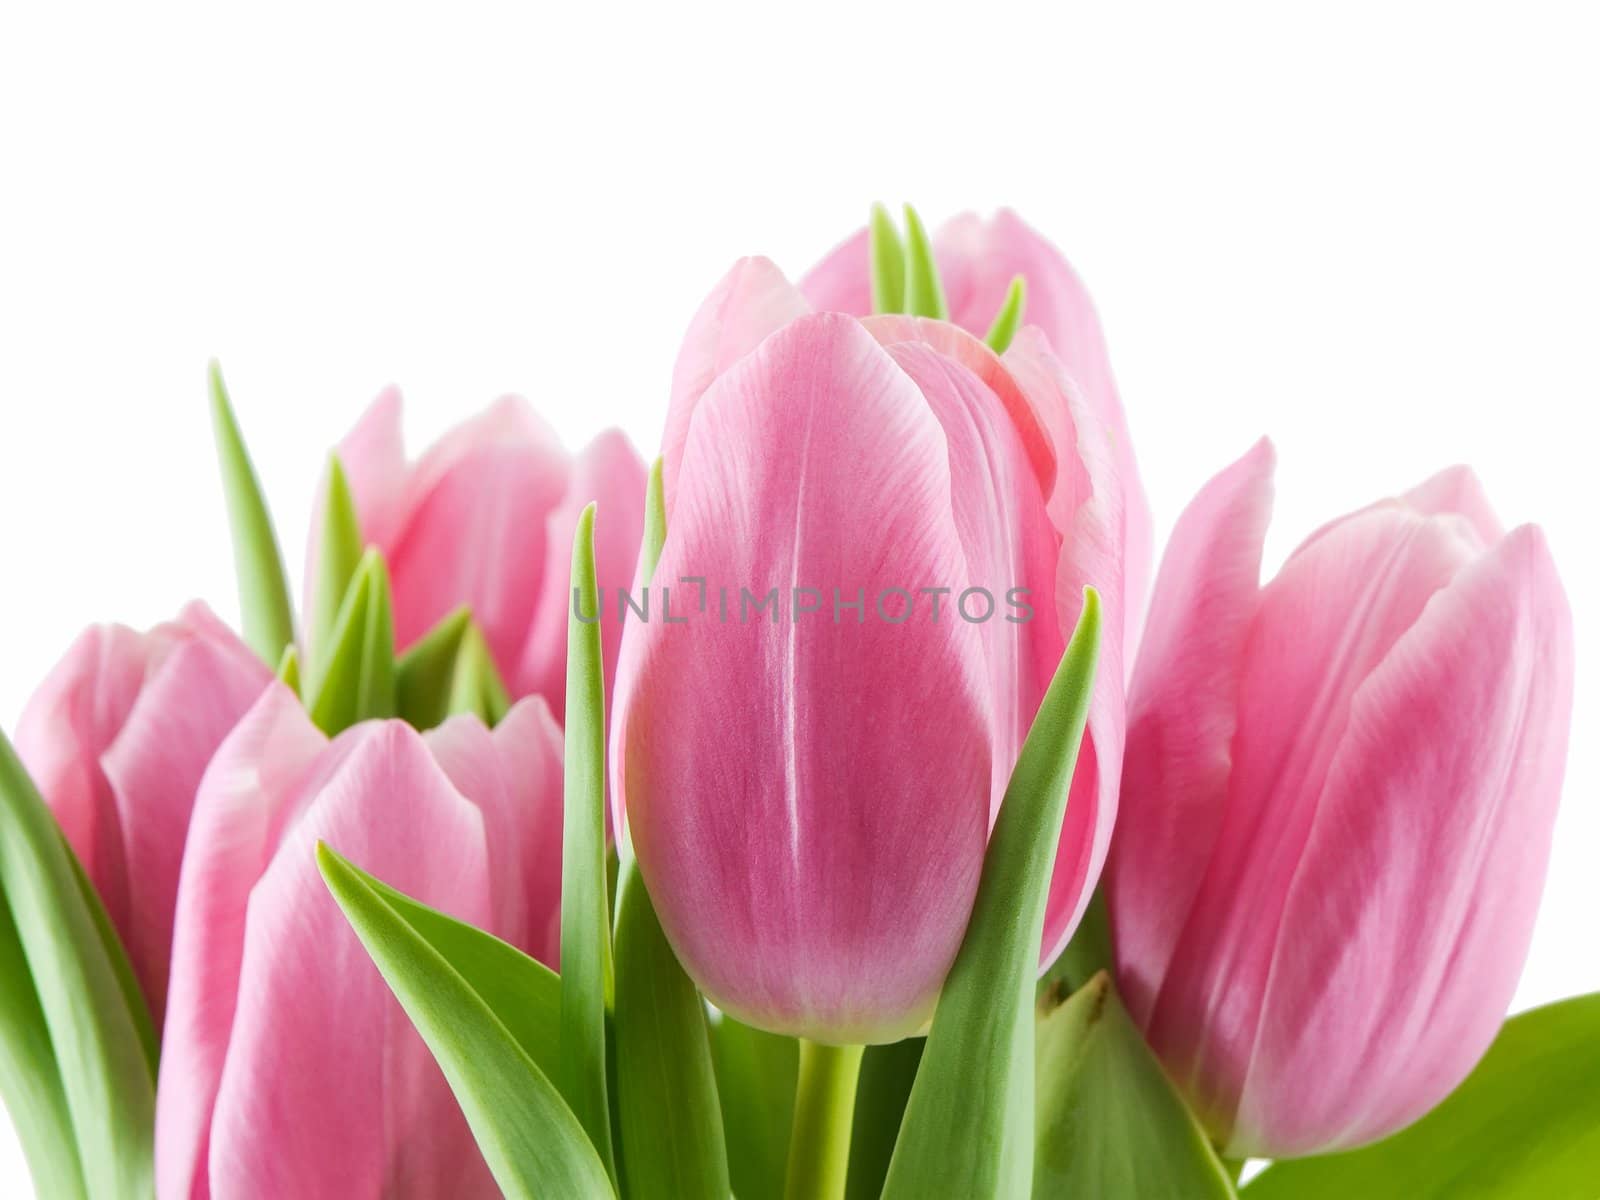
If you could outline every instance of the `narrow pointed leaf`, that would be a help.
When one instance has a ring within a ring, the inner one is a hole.
[[[209,378],[213,427],[232,536],[244,641],[270,666],[276,666],[285,646],[294,641],[292,610],[281,553],[260,484],[246,448],[217,363],[210,364]]]
[[[374,550],[366,554],[349,586],[323,660],[317,664],[317,674],[306,682],[306,707],[314,723],[331,736],[363,720],[391,716],[395,714],[394,644],[392,606],[387,571],[381,556]]]
[[[881,1195],[894,1147],[925,1045],[924,1038],[907,1038],[900,1042],[866,1047],[858,1079],[851,1138],[846,1200],[876,1200]]]
[[[457,713],[476,713],[491,727],[499,721],[510,707],[510,699],[480,630],[465,605],[448,614],[399,658],[395,673],[397,715],[418,729],[431,729]]]
[[[1037,1031],[1037,1095],[1033,1196],[1180,1196],[1197,1200],[1231,1200],[1235,1195],[1228,1173],[1123,1008],[1108,975],[1101,972],[1063,1002],[1056,1000],[1041,1014]]]
[[[363,543],[354,500],[341,460],[335,455],[330,455],[327,466],[316,574],[311,593],[311,610],[307,618],[306,641],[308,661],[314,665],[331,645],[343,600],[361,562]]]
[[[501,680],[485,638],[474,622],[470,623],[465,631],[456,661],[447,703],[448,714],[475,713],[489,726],[496,725],[512,705],[507,689]]]
[[[442,1070],[498,1184],[509,1198],[614,1196],[606,1171],[577,1121],[545,1074],[462,974],[339,855],[319,843],[318,862],[325,882]]]
[[[663,459],[658,457],[652,465],[647,484],[645,504],[645,521],[641,551],[641,582],[647,584],[651,579],[666,536],[666,523],[663,482]]]
[[[614,997],[610,918],[607,891],[604,795],[604,697],[600,622],[584,623],[569,615],[566,711],[561,926],[562,1007],[560,1088],[614,1179],[615,1170],[612,1150],[606,1066],[606,1016]],[[573,544],[570,596],[585,614],[599,611],[593,546],[594,504],[580,514]]]
[[[1273,1164],[1242,1190],[1247,1200],[1345,1200],[1589,1200],[1600,1188],[1600,992],[1560,1001],[1510,1018],[1476,1069],[1438,1107],[1411,1126],[1373,1145],[1342,1153]]]
[[[1002,305],[984,339],[996,354],[1003,354],[1009,346],[1021,324],[1025,305],[1026,291],[1025,279],[1019,275],[1012,280]]]
[[[276,675],[282,682],[298,695],[301,688],[300,658],[297,645],[291,644],[285,649],[277,668]]]
[[[1088,588],[1079,621],[1019,755],[992,832],[969,925],[939,1000],[883,1191],[884,1200],[917,1200],[934,1195],[957,1195],[976,1200],[1027,1196],[1032,1183],[1034,1080],[1034,986],[1048,885],[1087,712],[1098,654],[1101,622],[1098,594]]]
[[[712,1026],[712,1047],[725,1132],[731,1188],[738,1200],[783,1200],[798,1073],[799,1045],[796,1039],[759,1030],[722,1015]]]
[[[946,320],[949,315],[931,243],[921,220],[910,205],[905,205],[906,228],[905,281],[903,311],[912,315]]]
[[[624,861],[618,887],[616,943],[616,994],[614,1024],[622,1155],[626,1163],[629,1196],[639,1198],[724,1200],[730,1193],[727,1157],[703,1001],[674,956],[660,925],[635,861]]]
[[[36,1189],[43,1196],[80,1200],[86,1195],[72,1121],[46,1021],[10,908],[0,890],[0,1096],[14,1125]]]
[[[106,952],[101,925],[85,895],[61,833],[9,743],[0,734],[0,881],[58,1066],[62,1093],[71,1117],[88,1196],[93,1200],[152,1194],[153,1186],[154,1079],[148,1055],[148,1040],[128,1002],[127,980]]]
[[[905,247],[884,205],[873,204],[869,226],[870,261],[873,308],[876,313],[902,313],[906,295],[906,274]]]
[[[120,992],[152,1078],[156,1077],[159,1058],[159,1038],[142,991],[125,948],[110,921],[110,917],[77,857],[62,835],[60,841],[84,906],[100,941],[100,945]]]

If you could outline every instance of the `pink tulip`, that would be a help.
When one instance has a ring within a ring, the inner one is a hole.
[[[219,749],[198,794],[179,892],[171,990],[158,1088],[156,1146],[158,1193],[163,1200],[385,1197],[499,1196],[446,1081],[318,876],[313,850],[319,838],[393,886],[554,963],[559,929],[561,737],[547,707],[537,697],[519,703],[491,733],[474,717],[457,717],[424,736],[397,721],[363,723],[330,742],[312,726],[292,691],[274,683]]]
[[[664,928],[683,963],[717,1005],[756,1025],[829,1041],[890,1041],[917,1030],[928,1017],[966,925],[989,830],[1013,762],[1058,659],[1085,582],[1104,589],[1111,628],[1052,887],[1043,954],[1051,960],[1069,937],[1100,871],[1116,806],[1122,740],[1121,629],[1126,515],[1138,482],[1124,474],[1112,432],[1035,330],[1023,330],[1003,359],[953,324],[905,317],[856,318],[817,312],[767,259],[741,261],[699,310],[678,361],[663,447],[668,533],[655,578],[655,618],[628,623],[617,680],[613,784]],[[1006,592],[1025,587],[1034,619],[1013,623]],[[742,620],[743,592],[758,600],[776,588],[778,606]],[[986,621],[980,596],[956,611],[967,587],[987,587],[998,603]],[[950,587],[937,622],[926,588]],[[678,625],[662,620],[663,587],[670,595]],[[733,613],[720,620],[720,588],[728,588]],[[863,610],[832,608],[864,598]]]
[[[270,680],[271,673],[230,630],[198,602],[173,621],[142,634],[121,625],[94,626],[81,635],[31,698],[17,728],[17,749],[101,899],[127,951],[154,1020],[159,1024],[164,1008],[180,865],[197,786],[217,746]]]
[[[609,600],[602,628],[609,683],[621,634],[614,593],[632,583],[642,529],[645,468],[621,432],[604,432],[574,459],[566,454],[554,433],[522,399],[508,396],[446,435],[415,463],[408,463],[402,438],[400,395],[392,389],[381,394],[337,448],[352,488],[364,538],[384,552],[391,572],[397,645],[402,651],[459,606],[469,605],[512,696],[540,694],[559,718],[564,708],[565,639],[571,542],[579,511],[597,500],[596,557],[599,582]],[[314,519],[307,579],[315,580],[320,517]]]
[[[1272,451],[1265,441],[1207,485],[1180,519],[1164,563],[1130,695],[1121,821],[1106,878],[1121,983],[1130,1010],[1227,1155],[1292,1156],[1361,1144],[1408,1124],[1441,1100],[1482,1056],[1508,1007],[1530,940],[1558,803],[1572,699],[1572,639],[1568,606],[1540,531],[1528,525],[1503,534],[1472,474],[1462,467],[1444,472],[1411,492],[1330,523],[1301,545],[1269,584],[1258,584],[1262,545],[1271,503]]]

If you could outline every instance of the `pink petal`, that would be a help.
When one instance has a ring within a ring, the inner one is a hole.
[[[671,395],[662,444],[664,495],[669,516],[675,503],[680,465],[689,436],[692,417],[704,393],[716,379],[771,334],[811,310],[805,300],[769,259],[754,257],[739,260],[700,306],[691,322],[674,367]]]
[[[1468,466],[1458,465],[1443,470],[1403,495],[1400,501],[1417,510],[1430,515],[1458,514],[1472,526],[1485,548],[1494,544],[1503,536],[1503,530],[1474,472]]]
[[[620,593],[633,585],[643,531],[644,503],[647,473],[643,462],[624,434],[612,429],[599,435],[574,461],[566,497],[548,516],[541,590],[517,675],[511,681],[515,695],[543,695],[559,721],[564,716],[567,631],[572,608],[571,577],[572,540],[580,513],[591,501],[595,503],[594,549],[601,604],[602,649],[608,699],[611,693],[623,624],[619,611]]]
[[[895,1040],[925,1021],[965,928],[981,864],[991,786],[993,725],[982,641],[967,622],[922,620],[926,602],[905,622],[833,620],[831,590],[822,613],[792,619],[792,587],[837,588],[847,602],[861,589],[869,606],[886,587],[961,586],[966,564],[953,514],[946,438],[919,390],[854,320],[825,314],[797,319],[721,376],[700,404],[684,455],[681,488],[656,576],[684,624],[629,623],[617,683],[615,785],[664,928],[686,967],[720,1007],[765,1026],[840,1041]],[[739,589],[780,592],[779,620],[738,620]],[[707,611],[697,611],[689,575],[708,579]],[[731,618],[718,621],[719,586],[733,589]]]
[[[870,265],[870,236],[867,227],[862,227],[829,252],[801,281],[800,290],[812,308],[817,311],[830,311],[865,317],[873,312]]]
[[[1271,507],[1274,453],[1266,439],[1207,484],[1179,517],[1162,564],[1149,620],[1129,691],[1126,753],[1119,804],[1119,821],[1105,875],[1118,963],[1118,987],[1136,1023],[1147,1021],[1218,835],[1227,795],[1241,659],[1257,600],[1262,549]]]
[[[1418,619],[1360,688],[1291,884],[1230,1153],[1300,1154],[1353,1145],[1385,1135],[1419,1117],[1455,1087],[1485,1051],[1508,1007],[1525,957],[1541,891],[1561,782],[1572,703],[1572,619],[1543,538],[1532,526],[1516,530],[1432,597]]]
[[[177,897],[170,986],[157,1097],[156,1158],[158,1193],[165,1200],[186,1200],[210,1195],[206,1167],[212,1111],[222,1073],[237,1001],[247,902],[254,884],[266,868],[308,775],[328,741],[310,722],[295,694],[280,683],[272,683],[219,748],[198,787]]]
[[[236,1010],[213,1119],[209,1158],[211,1190],[219,1196],[316,1199],[379,1195],[489,1197],[499,1195],[442,1075],[325,887],[315,866],[314,845],[319,838],[393,886],[462,920],[493,929],[486,827],[482,812],[452,786],[417,734],[397,721],[362,725],[344,735],[352,744],[337,772],[314,791],[250,895]]]
[[[546,520],[566,492],[569,464],[553,432],[519,398],[506,398],[444,437],[415,465],[407,485],[406,515],[388,551],[393,588],[397,646],[404,649],[462,603],[468,604],[504,677],[514,679],[534,610],[545,556]]]
[[[1258,1027],[1276,940],[1279,915],[1307,844],[1319,797],[1350,720],[1353,698],[1430,601],[1474,555],[1473,542],[1456,518],[1427,517],[1393,505],[1365,510],[1333,526],[1291,556],[1278,576],[1263,589],[1242,662],[1229,798],[1213,856],[1152,1013],[1148,1034],[1214,1129],[1227,1129],[1238,1104]],[[1202,1044],[1195,1045],[1195,1030],[1206,1031]]]

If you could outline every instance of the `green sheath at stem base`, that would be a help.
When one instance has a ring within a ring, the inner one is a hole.
[[[841,1200],[845,1193],[855,1094],[863,1053],[863,1046],[833,1046],[802,1040],[800,1044],[799,1070],[785,1189],[785,1200]]]

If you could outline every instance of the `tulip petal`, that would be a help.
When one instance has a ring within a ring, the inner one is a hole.
[[[1231,1127],[1259,1025],[1279,924],[1261,914],[1280,914],[1305,847],[1329,768],[1350,721],[1353,697],[1438,592],[1474,554],[1473,540],[1457,517],[1427,517],[1398,506],[1377,506],[1342,520],[1293,555],[1264,589],[1243,654],[1229,798],[1215,848],[1149,1022],[1148,1035],[1214,1132]]]
[[[213,1118],[210,1158],[211,1190],[221,1196],[330,1198],[391,1193],[494,1197],[498,1192],[443,1076],[321,881],[313,849],[320,839],[409,895],[479,927],[492,924],[486,825],[478,808],[458,792],[433,760],[419,735],[397,721],[360,725],[343,738],[352,744],[339,770],[316,790],[249,897],[239,975],[238,1002]]]
[[[791,588],[836,589],[841,602],[872,604],[883,588],[959,584],[966,564],[951,512],[950,469],[943,434],[919,391],[855,320],[821,313],[794,321],[722,376],[699,406],[656,580],[671,591],[683,624],[652,623],[624,642],[616,709],[623,778],[616,780],[651,896],[678,957],[719,1007],[764,1026],[857,1041],[894,1040],[924,1022],[965,927],[982,857],[991,778],[985,656],[973,625],[914,618],[896,625],[845,608],[837,624],[826,609],[793,619]],[[705,576],[713,598],[719,585],[779,595],[778,620],[718,621],[714,601],[697,613],[687,576]]]
[[[675,503],[680,465],[690,433],[691,421],[702,396],[718,377],[755,348],[764,338],[810,310],[808,303],[774,263],[763,257],[750,257],[739,260],[705,300],[692,319],[674,367],[671,394],[662,444],[664,493],[669,516]],[[865,281],[865,260],[861,274]]]
[[[1365,1142],[1411,1122],[1438,1102],[1464,1078],[1494,1037],[1520,974],[1541,892],[1562,775],[1572,700],[1572,617],[1539,530],[1524,525],[1441,589],[1354,696],[1347,730],[1329,772],[1286,901],[1282,927],[1296,932],[1278,943],[1230,1151],[1292,1156]],[[1310,994],[1361,995],[1361,1005],[1307,1005],[1295,998]]]
[[[1264,438],[1246,455],[1207,483],[1178,519],[1161,566],[1153,604],[1129,692],[1126,752],[1118,810],[1126,837],[1114,838],[1106,876],[1120,984],[1131,1017],[1142,1026],[1148,1017],[1218,835],[1227,794],[1239,672],[1259,588],[1262,550],[1272,502],[1273,448]]]
[[[904,265],[897,279],[901,286],[892,305],[881,309],[874,305],[871,277],[871,238],[869,227],[862,227],[832,249],[801,280],[799,289],[812,310],[823,312],[837,312],[865,318],[876,311],[897,312],[903,300]]]
[[[1439,472],[1401,497],[1402,502],[1419,511],[1430,515],[1459,514],[1472,526],[1486,548],[1500,540],[1503,530],[1475,473],[1467,466],[1457,465]]]
[[[218,748],[196,794],[176,904],[171,971],[156,1114],[156,1161],[158,1192],[162,1197],[202,1198],[209,1195],[206,1162],[212,1111],[221,1077],[237,1003],[247,904],[252,887],[269,862],[310,768],[329,743],[310,722],[296,697],[285,685],[271,685]]]

